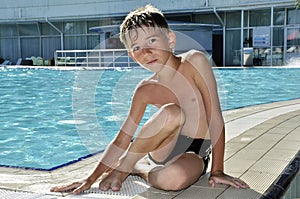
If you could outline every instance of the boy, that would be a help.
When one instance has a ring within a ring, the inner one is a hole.
[[[165,190],[181,190],[193,184],[202,175],[206,172],[210,154],[210,147],[212,143],[212,167],[209,182],[213,187],[218,183],[228,184],[238,188],[248,188],[247,184],[241,180],[224,174],[223,167],[225,135],[224,124],[217,92],[216,82],[210,64],[204,55],[198,51],[192,50],[180,55],[174,55],[173,51],[176,43],[176,36],[169,27],[162,13],[151,5],[147,5],[128,14],[120,28],[120,38],[127,49],[130,56],[143,67],[154,72],[152,76],[140,82],[134,93],[129,113],[116,137],[106,149],[101,160],[93,172],[87,179],[64,186],[51,188],[56,192],[73,190],[74,195],[88,189],[100,177],[102,178],[99,188],[105,190],[119,191],[122,183],[130,173],[138,174],[154,187]],[[132,143],[131,140],[142,118],[148,103],[156,106],[159,110],[144,124]]]

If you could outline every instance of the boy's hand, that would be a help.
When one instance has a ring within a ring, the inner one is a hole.
[[[73,191],[74,194],[79,194],[84,191],[90,188],[93,183],[94,182],[92,182],[88,180],[84,180],[82,181],[74,182],[70,184],[67,185],[57,186],[50,189],[51,192],[64,192]]]
[[[210,178],[209,177],[209,182],[212,187],[217,186],[215,185],[219,183],[221,184],[225,184],[230,185],[236,188],[249,188],[249,185],[243,181],[237,178],[235,178],[226,174],[222,171],[214,171],[216,172],[212,172]]]

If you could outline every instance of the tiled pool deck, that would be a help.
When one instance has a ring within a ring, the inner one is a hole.
[[[104,193],[99,191],[96,187],[84,194],[77,196],[67,193],[53,193],[49,192],[50,187],[54,185],[61,184],[83,178],[95,167],[100,155],[92,157],[72,165],[49,172],[8,168],[0,167],[0,198],[39,198],[44,199],[67,198],[128,198],[141,199],[145,198],[162,199],[185,199],[202,198],[207,199],[220,198],[239,198],[243,199],[260,198],[281,173],[300,148],[300,99],[292,100],[242,108],[223,112],[226,125],[225,171],[227,173],[244,180],[250,185],[250,189],[236,189],[223,185],[219,185],[213,188],[209,186],[207,179],[208,174],[198,180],[195,184],[184,190],[176,192],[168,192],[150,188],[138,177],[129,177],[123,186],[123,190],[119,193]]]

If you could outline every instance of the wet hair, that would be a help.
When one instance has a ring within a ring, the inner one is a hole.
[[[132,31],[137,31],[138,28],[148,27],[149,28],[154,27],[152,28],[156,27],[160,28],[163,32],[170,31],[170,29],[165,17],[161,11],[149,4],[147,5],[139,8],[129,13],[125,19],[124,20],[120,27],[120,39],[123,44],[128,48],[128,42],[126,36],[127,33],[130,39],[132,35]]]

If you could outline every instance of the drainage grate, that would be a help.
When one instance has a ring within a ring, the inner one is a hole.
[[[33,193],[17,191],[13,191],[4,189],[0,189],[0,198],[3,199],[48,199],[69,198],[96,199],[128,199],[140,193],[144,192],[150,187],[146,182],[145,180],[140,177],[136,176],[128,176],[126,180],[123,182],[121,190],[118,192],[114,192],[110,190],[108,191],[101,191],[98,187],[98,183],[95,183],[90,189],[79,195],[68,195],[64,197],[61,197],[52,195],[48,195],[41,193]]]
[[[110,198],[130,198],[140,193],[144,192],[150,187],[145,180],[140,177],[136,176],[130,176],[132,175],[128,176],[126,180],[122,183],[122,187],[120,191],[118,192],[114,192],[111,190],[105,191],[101,191],[98,187],[98,183],[96,183],[88,190],[84,192],[84,197],[92,198],[96,195],[102,198],[106,197],[109,198],[108,196],[115,196]],[[119,196],[121,197],[116,197]]]
[[[0,189],[0,198],[3,199],[43,199],[41,198],[45,199],[48,197],[44,195],[46,194],[37,193],[21,192],[13,191],[2,189]],[[52,197],[47,198],[50,199],[54,197]]]

